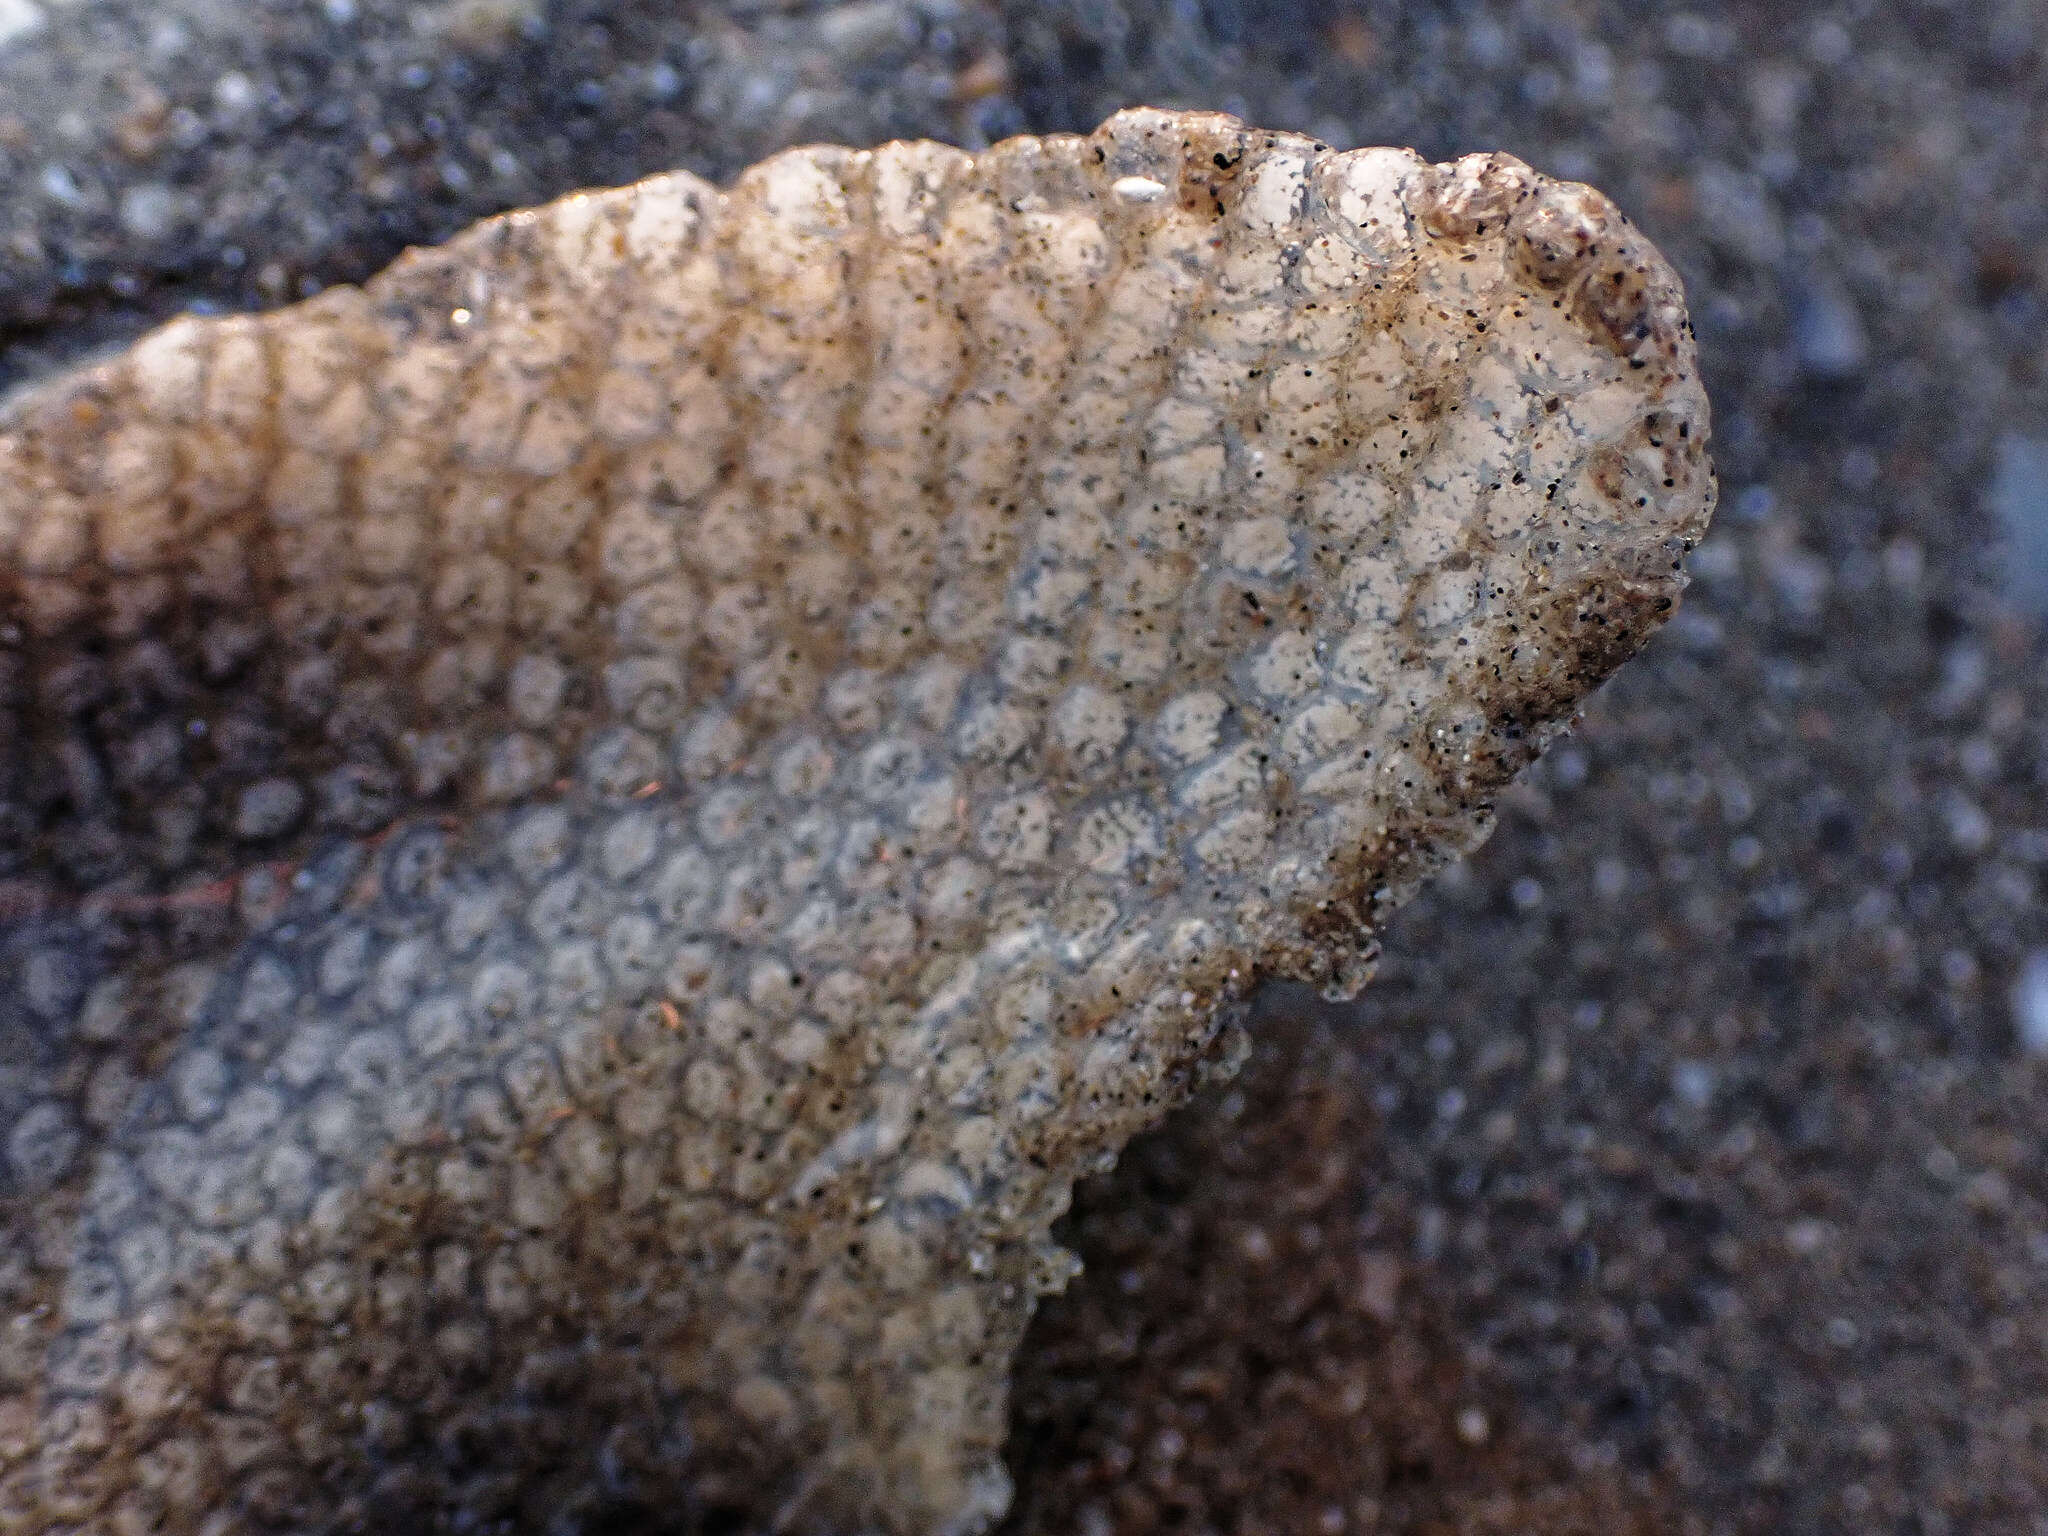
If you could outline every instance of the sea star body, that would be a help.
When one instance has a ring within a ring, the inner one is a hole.
[[[0,1521],[10,1530],[220,1532],[586,1521],[623,1502],[747,1503],[788,1529],[972,1532],[1004,1509],[1005,1378],[1033,1301],[1071,1268],[1047,1234],[1076,1180],[1176,1100],[1255,977],[1359,985],[1382,912],[1483,833],[1490,798],[1671,606],[1712,499],[1704,405],[1675,278],[1605,199],[1492,155],[1431,167],[1404,150],[1345,152],[1211,115],[1135,111],[1087,136],[1013,140],[976,157],[929,143],[778,154],[724,192],[680,174],[499,219],[351,289],[267,317],[186,320],[0,411],[0,1114],[9,1128],[0,1193]]]

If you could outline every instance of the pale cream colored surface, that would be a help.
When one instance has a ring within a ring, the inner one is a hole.
[[[1126,112],[1091,137],[1014,140],[977,157],[929,144],[781,154],[723,193],[680,174],[507,217],[352,289],[264,318],[186,321],[0,412],[0,1031],[7,1262],[0,1269],[0,1525],[9,1531],[314,1529],[450,1517],[593,1518],[617,1497],[737,1499],[807,1530],[972,1531],[1002,1510],[1006,1367],[1033,1302],[1071,1266],[1047,1235],[1076,1178],[1166,1108],[1257,975],[1354,988],[1369,973],[1369,926],[1431,869],[1484,834],[1488,797],[1668,610],[1711,501],[1705,409],[1674,278],[1604,199],[1495,156],[1435,168],[1400,150],[1337,153],[1218,117]]]

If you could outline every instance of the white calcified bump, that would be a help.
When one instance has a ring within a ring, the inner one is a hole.
[[[1676,280],[1609,203],[1496,154],[1433,167],[1403,149],[1336,153],[1218,116],[1137,109],[1083,138],[789,151],[720,191],[681,173],[516,214],[276,316],[179,320],[120,357],[0,404],[0,1093],[1,1502],[10,1532],[323,1528],[364,1516],[410,1527],[749,1498],[788,1531],[977,1532],[1002,1512],[1006,1371],[1034,1301],[1073,1272],[1047,1231],[1076,1177],[1161,1113],[1255,977],[1356,988],[1385,911],[1481,834],[1495,792],[1670,608],[1712,499],[1704,404]]]

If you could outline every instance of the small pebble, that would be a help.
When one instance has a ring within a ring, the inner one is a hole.
[[[2048,1058],[2048,947],[2030,951],[2023,961],[2011,990],[2010,1002],[2015,1030],[2021,1047],[2028,1055]]]
[[[1997,440],[1986,500],[2003,536],[2005,548],[1996,568],[2005,593],[2015,605],[2036,616],[2048,616],[2048,438],[2008,434]]]
[[[0,0],[0,47],[4,47],[19,38],[25,37],[41,27],[46,19],[43,8],[33,0]]]
[[[1838,287],[1826,286],[1811,289],[1795,303],[1793,314],[1793,343],[1802,372],[1821,382],[1842,382],[1861,372],[1868,358],[1869,342],[1859,311],[1847,293]]]
[[[178,198],[172,188],[161,183],[141,183],[127,189],[120,198],[119,217],[123,230],[138,239],[148,241],[160,240],[171,234],[177,226],[179,211]]]

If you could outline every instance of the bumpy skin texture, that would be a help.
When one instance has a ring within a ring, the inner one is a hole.
[[[1213,116],[1132,111],[1088,137],[784,153],[721,192],[681,174],[506,217],[350,289],[268,317],[186,321],[0,411],[0,1314],[0,1527],[12,1533],[570,1527],[636,1502],[684,1511],[737,1502],[791,1530],[973,1531],[1002,1510],[1006,1369],[1032,1305],[1070,1266],[1046,1236],[1075,1179],[1175,1100],[1256,976],[1359,985],[1381,911],[1484,832],[1489,798],[1671,607],[1712,500],[1704,401],[1674,276],[1604,198],[1494,155],[1433,167],[1400,150],[1343,153]]]

